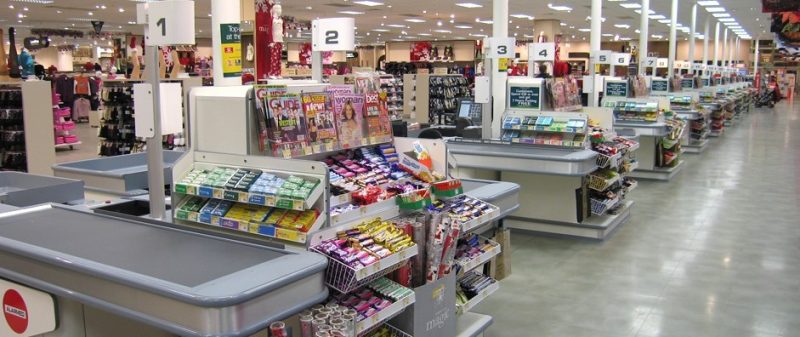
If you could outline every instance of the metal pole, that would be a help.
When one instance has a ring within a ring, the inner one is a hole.
[[[502,114],[504,113],[506,105],[506,87],[507,73],[499,71],[499,59],[492,59],[490,63],[489,74],[491,78],[492,106],[492,134],[493,138],[499,138],[500,136]],[[509,11],[509,0],[492,0],[493,15],[492,36],[496,38],[505,38],[509,37],[508,31]]]
[[[322,83],[323,77],[323,68],[322,51],[312,51],[312,80]]]
[[[151,58],[146,66],[146,71],[148,71],[148,82],[152,85],[153,99],[153,125],[154,129],[153,137],[147,140],[148,179],[150,210],[150,217],[154,219],[163,220],[165,216],[166,205],[165,202],[165,191],[162,136],[161,124],[160,95],[159,57],[162,57],[157,47],[153,46],[146,49]]]
[[[739,58],[738,57],[740,50],[740,39],[737,35],[736,39],[734,51],[732,53],[733,66],[736,66],[738,63]]]
[[[714,66],[719,66],[718,60],[719,62],[720,46],[720,22],[716,22],[715,26],[715,30],[714,51],[714,55],[713,62]]]
[[[759,56],[760,57],[759,45],[760,41],[757,37],[755,41],[754,68],[753,72],[754,76],[757,76],[758,76]],[[754,77],[754,81],[755,81],[755,77]]]
[[[706,66],[708,65],[709,55],[709,50],[710,28],[710,19],[708,16],[705,21],[704,31],[703,52],[703,65]],[[708,71],[704,71],[703,70],[702,75],[708,75]]]
[[[591,46],[590,50],[592,54],[601,50],[601,38],[602,16],[602,0],[592,0],[591,5],[591,29],[590,44]],[[599,107],[599,95],[601,88],[597,88],[597,79],[596,67],[594,63],[594,59],[595,55],[591,55],[590,66],[592,76],[593,86],[592,98],[590,106],[595,107]]]
[[[728,47],[729,49],[728,42],[728,29],[726,28],[725,27],[723,36],[724,36],[723,40],[722,55],[721,57],[722,61],[722,65],[723,67],[727,67]]]
[[[639,63],[640,65],[639,70],[639,74],[646,75],[646,64],[645,60],[648,55],[649,19],[649,0],[642,0],[641,5],[642,6],[641,10],[639,42]]]
[[[668,68],[668,78],[674,78],[674,64],[676,56],[676,43],[677,45],[676,36],[676,30],[678,10],[678,0],[672,0],[671,7],[671,11],[670,38],[669,45]]]
[[[696,32],[697,10],[698,6],[695,2],[692,7],[691,16],[690,30],[689,47],[689,54],[687,59],[690,64],[690,73],[694,75],[694,66],[696,43],[696,37],[695,39]]]

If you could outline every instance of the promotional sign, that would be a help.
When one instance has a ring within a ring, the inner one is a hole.
[[[223,77],[237,77],[241,76],[242,72],[241,41],[240,24],[220,24],[222,59]]]
[[[12,336],[25,337],[38,335],[54,331],[56,326],[55,299],[49,294],[1,279],[0,280],[0,296],[2,296],[3,317],[0,326],[0,336]]]
[[[195,45],[195,10],[194,1],[186,0],[167,1],[149,2],[147,7],[148,25],[149,34],[145,38],[145,42],[147,46]]]
[[[705,87],[710,86],[711,82],[710,84],[710,79],[706,77],[701,79],[703,87]]]
[[[541,92],[540,87],[536,86],[511,86],[509,89],[509,105],[510,109],[522,109],[537,110],[541,109],[541,102],[540,98]]]
[[[655,57],[646,57],[644,60],[644,67],[648,67],[655,68],[657,65],[657,60],[659,60]]]
[[[623,80],[621,81],[607,81],[605,88],[605,97],[628,97],[628,80]]]
[[[351,51],[355,49],[355,22],[354,18],[329,18],[327,19],[319,19],[312,21],[312,48],[316,51]]]
[[[408,331],[413,337],[423,337],[457,336],[457,319],[455,290],[456,286],[456,279],[455,272],[436,281],[414,289],[415,295],[415,303],[391,321],[393,325],[404,331]]]
[[[657,58],[656,65],[657,68],[667,68],[668,66],[668,59],[666,58]]]
[[[533,43],[529,45],[529,58],[536,62],[551,62],[555,60],[555,52],[556,48],[555,43],[552,42],[548,43]]]
[[[685,79],[681,79],[681,88],[684,89],[693,89],[694,87],[694,79],[690,78],[683,78]]]
[[[651,82],[651,91],[656,92],[668,92],[669,90],[669,84],[668,80],[659,80],[653,79]]]
[[[513,38],[488,38],[488,45],[490,49],[489,53],[486,57],[493,58],[514,58],[516,54],[515,47],[516,49],[516,40]]]
[[[613,53],[611,59],[611,64],[615,66],[625,66],[629,65],[631,56],[629,53]]]
[[[601,51],[596,51],[592,52],[593,59],[595,64],[611,64],[612,53],[611,51],[603,50],[599,50]]]

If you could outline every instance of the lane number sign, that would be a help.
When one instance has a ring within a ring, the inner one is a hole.
[[[149,2],[147,7],[148,29],[148,33],[145,39],[146,45],[151,46],[190,45],[195,45],[195,21],[194,19],[195,7],[194,1],[186,0],[177,0],[173,1],[167,1]]]
[[[488,57],[492,58],[514,58],[516,55],[516,40],[513,38],[490,38],[488,39],[490,50]]]
[[[529,47],[529,54],[532,61],[539,62],[549,62],[555,60],[555,43],[550,42],[548,43],[532,43]]]
[[[354,18],[328,18],[326,19],[320,19],[312,21],[312,49],[316,51],[351,51],[355,49],[355,23]]]

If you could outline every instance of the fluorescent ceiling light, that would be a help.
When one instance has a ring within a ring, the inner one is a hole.
[[[657,21],[660,23],[670,24],[671,22],[671,20],[669,19],[664,19]]]
[[[428,33],[420,33],[416,35],[423,36],[432,36],[432,34]]]
[[[412,18],[408,19],[405,19],[406,22],[419,23],[427,22],[425,21],[427,20],[416,18]]]
[[[434,32],[439,33],[451,33],[453,32],[449,30],[437,29],[439,30],[434,30]]]
[[[406,28],[406,25],[396,24],[389,24],[385,26],[388,26],[386,27],[401,28]]]
[[[466,8],[481,8],[484,6],[479,4],[467,2],[465,3],[456,3],[456,6],[458,6]]]
[[[610,37],[614,36],[613,34],[605,33],[601,35],[604,37]]]
[[[581,32],[591,32],[591,29],[589,28],[580,28],[582,29],[577,29]]]
[[[653,38],[659,39],[663,38],[663,35],[654,34],[650,36]]]
[[[13,2],[29,3],[38,4],[50,4],[54,3],[54,0],[10,0]]]
[[[733,22],[736,20],[733,18],[721,18],[719,19],[718,20],[718,21],[723,22]]]
[[[362,15],[366,13],[362,12],[349,10],[345,10],[347,11],[339,11],[337,12],[341,14],[356,15]]]
[[[631,41],[631,38],[629,37],[620,37],[619,39],[622,41]]]
[[[360,0],[356,1],[353,1],[354,4],[357,4],[371,7],[380,6],[384,5],[384,3],[380,2],[365,0]]]
[[[475,21],[483,24],[493,24],[493,20],[482,20],[478,19]]]
[[[724,22],[723,24],[729,27],[730,28],[735,27],[739,27],[740,25],[739,23],[735,22]]]
[[[662,15],[658,14],[660,15],[653,15],[649,16],[649,19],[656,20],[660,20],[665,19],[667,18],[663,15]]]
[[[472,29],[473,27],[469,25],[456,25],[453,27],[457,28],[462,29]]]
[[[648,10],[648,14],[651,15],[653,15],[657,13],[653,10]],[[642,14],[642,13],[641,9],[636,9],[638,10],[633,11],[638,14]]]
[[[620,6],[624,8],[630,9],[641,8],[641,4],[635,3],[621,3]]]
[[[717,18],[720,18],[728,17],[732,16],[728,13],[713,13],[712,15]]]
[[[520,19],[524,19],[533,20],[534,18],[535,17],[530,15],[524,14],[512,14],[509,16]]]
[[[719,2],[717,1],[697,1],[697,4],[704,7],[709,6],[719,6]]]
[[[470,36],[475,37],[487,37],[487,35],[485,34],[470,34]]]
[[[371,31],[378,32],[388,32],[391,30],[379,28],[378,29],[374,29]]]
[[[614,27],[619,28],[625,29],[629,29],[630,27],[630,25],[624,24],[615,24]]]
[[[706,7],[706,11],[712,13],[720,12],[724,12],[726,11],[724,7]]]
[[[548,8],[552,9],[550,10],[561,11],[566,11],[568,12],[573,10],[571,7],[562,5],[553,5],[552,3],[548,3]]]

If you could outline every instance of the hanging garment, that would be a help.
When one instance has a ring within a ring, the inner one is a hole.
[[[87,77],[80,76],[76,76],[74,79],[75,83],[75,87],[74,91],[76,95],[84,95],[88,96],[91,95],[91,88],[89,78]]]
[[[73,120],[77,120],[81,118],[88,119],[91,109],[91,104],[89,100],[82,97],[75,100],[74,105],[72,111],[73,117],[72,115]]]

